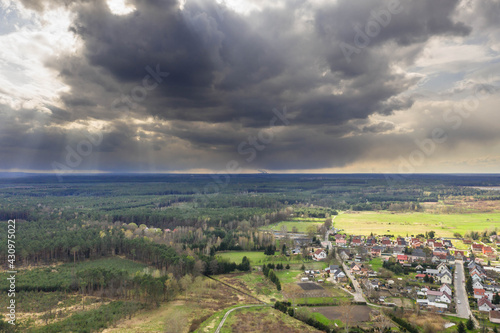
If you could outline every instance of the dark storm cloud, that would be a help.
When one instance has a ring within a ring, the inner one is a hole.
[[[103,142],[95,151],[109,154],[101,158],[102,169],[116,168],[121,160],[124,168],[133,168],[130,155],[144,150],[143,142],[148,142],[156,154],[167,154],[155,164],[166,169],[197,167],[218,168],[232,158],[246,158],[235,153],[238,144],[263,129],[269,129],[274,109],[287,105],[290,128],[277,121],[281,131],[261,155],[257,165],[264,168],[277,169],[319,168],[345,165],[369,155],[379,141],[387,143],[388,137],[375,136],[394,129],[394,125],[384,122],[370,123],[367,119],[372,115],[388,115],[397,110],[406,110],[414,104],[414,98],[406,93],[418,80],[394,69],[395,65],[404,67],[412,64],[430,38],[437,36],[466,36],[472,29],[454,18],[458,2],[454,0],[401,1],[401,13],[392,15],[390,22],[348,63],[339,45],[343,42],[352,45],[356,32],[352,25],[365,25],[370,19],[371,12],[386,9],[388,2],[380,0],[367,2],[342,0],[332,4],[315,5],[302,1],[287,1],[283,6],[241,15],[212,1],[188,1],[182,11],[176,1],[146,0],[131,0],[136,10],[126,16],[112,15],[104,0],[58,2],[23,0],[32,8],[40,10],[48,6],[64,5],[76,14],[70,30],[83,41],[81,53],[47,60],[47,65],[59,71],[61,79],[72,89],[60,96],[67,110],[52,108],[52,122],[61,123],[95,118],[113,121],[113,127],[106,129]],[[148,73],[147,66],[170,74],[134,108],[113,108],[113,101],[140,84]],[[149,124],[142,125],[132,124],[120,119],[126,116],[141,118],[153,116],[170,123],[159,128]]]

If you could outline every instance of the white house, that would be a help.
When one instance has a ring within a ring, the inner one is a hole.
[[[452,297],[448,294],[445,292],[443,292],[442,296],[440,298],[436,299],[436,302],[440,302],[450,304],[452,301]]]
[[[483,298],[478,300],[478,305],[479,311],[488,312],[492,310],[495,310],[496,307],[489,301],[487,297],[485,297]]]
[[[475,281],[473,284],[473,289],[483,289],[483,286],[481,282],[479,281]]]
[[[443,284],[440,288],[439,290],[442,292],[446,292],[448,295],[452,295],[452,291],[451,287],[447,284]]]
[[[439,279],[440,282],[444,284],[451,284],[453,281],[453,277],[452,279],[451,273],[447,272],[443,272],[445,273],[440,274]]]
[[[314,252],[313,257],[313,259],[318,260],[322,260],[327,258],[327,256],[326,252],[322,249],[318,249]]]
[[[446,271],[450,273],[451,273],[448,268],[446,264],[445,263],[441,263],[437,266],[437,271],[438,269],[439,273],[442,273]]]
[[[477,274],[473,274],[475,275],[472,275],[472,281],[474,282],[478,281],[481,282],[483,281],[481,277]]]

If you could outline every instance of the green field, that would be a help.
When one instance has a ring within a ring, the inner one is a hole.
[[[377,272],[378,272],[381,267],[383,266],[383,262],[382,258],[378,257],[376,257],[369,261],[369,265],[371,265],[372,269]]]
[[[414,235],[428,231],[434,230],[437,236],[452,237],[455,232],[463,234],[471,230],[481,231],[490,228],[500,227],[500,213],[455,214],[404,213],[374,212],[362,212],[353,214],[341,214],[337,216],[334,222],[335,226],[344,230],[350,234],[355,234],[368,235],[372,233],[380,235],[385,234],[402,235],[400,236]]]
[[[307,233],[308,227],[313,226],[317,227],[324,223],[325,219],[319,218],[294,218],[290,221],[285,221],[270,225],[260,228],[262,230],[268,230],[281,231],[283,226],[286,226],[288,232],[292,232],[294,227],[296,227],[298,232]]]
[[[290,265],[291,269],[298,269],[304,264],[306,268],[311,269],[322,269],[326,267],[327,263],[323,262],[319,262],[311,260],[301,259],[297,259],[297,256],[288,256],[280,255],[277,250],[276,255],[272,256],[268,256],[263,253],[263,251],[231,251],[227,252],[220,252],[216,255],[237,263],[240,263],[243,257],[245,256],[249,259],[252,266],[261,266],[264,264],[272,263],[276,264],[281,263],[285,265],[288,264]]]

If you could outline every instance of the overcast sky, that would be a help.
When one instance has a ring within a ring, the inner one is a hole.
[[[499,172],[500,159],[500,1],[412,0],[389,1],[315,0],[229,0],[225,1],[113,0],[74,1],[70,0],[0,0],[0,171],[54,171],[179,172],[208,172],[225,170],[291,172]]]

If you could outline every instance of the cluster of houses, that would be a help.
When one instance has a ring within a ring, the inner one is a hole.
[[[386,236],[355,236],[349,237],[344,234],[334,234],[334,243],[339,248],[348,248],[357,247],[361,253],[366,253],[374,257],[385,255],[402,255],[398,260],[402,263],[411,263],[417,261],[425,261],[430,260],[434,263],[444,263],[453,264],[456,258],[463,259],[466,255],[466,251],[454,250],[451,240],[445,239],[431,239],[423,240],[413,237],[398,237],[393,240]]]
[[[417,272],[416,279],[425,279],[425,276],[432,277],[434,281],[439,283],[446,284],[453,284],[453,278],[452,273],[448,267],[445,263],[441,262],[436,269],[432,269],[428,268],[424,271],[418,271],[423,268],[420,266],[416,266]]]
[[[325,273],[326,271],[335,281],[340,282],[347,282],[348,279],[346,275],[338,265],[331,265],[325,269]]]
[[[469,270],[469,274],[472,281],[473,292],[473,296],[477,301],[479,311],[488,312],[495,310],[500,310],[497,306],[492,303],[494,295],[500,292],[500,286],[495,284],[495,281],[487,276],[483,266],[475,261],[471,261],[467,266]]]
[[[320,283],[324,282],[323,278],[323,274],[328,274],[333,281],[340,283],[344,283],[348,281],[348,278],[339,265],[331,265],[325,268],[323,272],[319,270],[310,270],[306,269],[303,274],[301,278],[301,282],[305,282],[314,281]]]
[[[432,290],[428,287],[424,287],[417,291],[417,303],[419,306],[426,307],[429,309],[433,309],[438,312],[442,312],[448,309],[448,305],[452,303],[453,297],[452,288],[447,284],[442,284],[439,290]]]
[[[474,254],[482,253],[484,255],[491,259],[495,259],[497,255],[496,251],[490,246],[480,243],[475,243],[471,244],[471,249]]]

